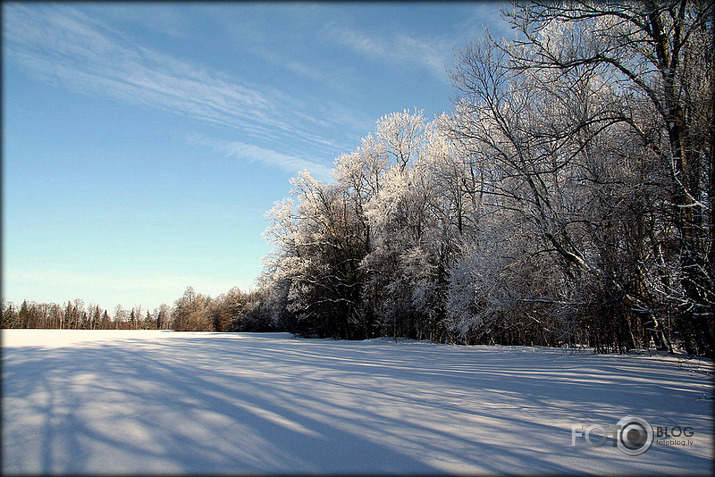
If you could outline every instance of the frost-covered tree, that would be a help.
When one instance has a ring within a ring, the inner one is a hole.
[[[712,60],[712,55],[704,46],[713,28],[712,7],[690,2],[615,4],[593,2],[545,3],[518,4],[507,14],[520,36],[510,42],[474,44],[461,53],[453,77],[462,96],[457,106],[453,132],[469,155],[492,170],[488,191],[491,198],[521,214],[550,248],[542,251],[560,259],[560,267],[572,284],[557,289],[561,296],[551,297],[553,302],[590,303],[579,311],[588,315],[614,317],[614,323],[592,321],[587,325],[610,335],[605,339],[625,350],[636,345],[640,331],[654,331],[653,338],[660,342],[659,324],[670,303],[677,308],[682,332],[692,324],[698,338],[699,352],[708,353],[712,346],[712,313],[712,263],[710,259],[712,235],[708,169],[712,163],[712,147],[706,144],[708,116],[712,125],[712,86]],[[685,337],[685,344],[694,350],[692,338]],[[674,241],[678,252],[673,256]]]
[[[379,327],[385,332],[394,335],[436,339],[440,335],[446,283],[445,248],[449,244],[438,223],[450,213],[434,201],[437,195],[435,180],[439,178],[433,167],[442,151],[436,135],[432,133],[432,124],[427,122],[419,110],[413,113],[405,112],[383,117],[378,121],[376,139],[387,155],[381,188],[364,207],[366,220],[372,231],[369,252],[360,264],[365,273],[366,281],[363,298],[376,315]]]
[[[519,3],[504,13],[518,34],[511,40],[475,42],[459,52],[452,77],[459,96],[453,112],[428,122],[420,111],[396,113],[382,117],[358,149],[337,159],[332,183],[324,184],[304,175],[295,180],[292,200],[276,204],[269,233],[277,245],[268,263],[271,304],[304,332],[327,336],[364,336],[372,333],[468,342],[562,344],[589,344],[600,350],[626,350],[652,343],[664,350],[675,337],[691,352],[713,354],[713,216],[711,202],[713,186],[713,34],[715,27],[713,6],[686,1],[619,4],[575,1]]]
[[[273,266],[273,279],[287,284],[286,309],[295,316],[296,331],[302,334],[350,338],[356,333],[364,335],[369,332],[360,304],[360,282],[358,265],[365,252],[364,223],[356,216],[355,201],[348,198],[345,189],[332,185],[327,185],[313,178],[307,173],[303,173],[294,179],[292,194],[295,198],[295,211],[292,200],[285,200],[278,203],[269,213],[273,223],[267,232],[277,250]]]
[[[713,212],[711,204],[715,148],[713,132],[715,88],[713,84],[715,33],[715,7],[710,3],[671,0],[629,3],[621,5],[586,2],[558,5],[536,3],[513,11],[512,19],[527,39],[515,45],[514,65],[536,71],[553,70],[566,74],[585,68],[599,68],[610,75],[615,97],[621,100],[619,123],[627,124],[652,159],[649,166],[661,175],[659,185],[668,195],[654,212],[664,219],[660,238],[653,240],[645,254],[654,255],[674,241],[677,245],[676,254],[661,268],[649,267],[658,277],[644,273],[644,283],[669,283],[657,288],[664,305],[673,305],[676,316],[677,325],[688,351],[712,355],[715,351],[713,307],[715,303],[713,275]],[[634,307],[654,317],[656,311],[649,308],[646,301],[635,299]],[[562,41],[563,46],[557,47],[548,39],[562,30],[568,32],[553,39]]]
[[[196,292],[193,287],[189,286],[186,289],[182,297],[176,300],[174,307],[171,314],[172,322],[172,329],[179,331],[206,331],[211,330],[210,312],[210,308],[212,300],[209,296]]]
[[[430,228],[427,218],[430,194],[427,173],[413,167],[425,153],[427,141],[427,124],[421,112],[403,112],[384,116],[378,121],[375,133],[364,138],[359,148],[336,159],[333,184],[323,184],[304,173],[293,181],[292,198],[278,203],[269,213],[272,224],[266,232],[276,248],[268,266],[274,284],[284,283],[286,310],[295,317],[296,329],[303,333],[327,336],[364,337],[400,324],[400,333],[421,334],[429,327],[422,322],[425,315],[436,324],[441,313],[434,311],[435,300],[430,298],[433,287],[425,281],[432,263],[416,264],[424,256],[418,251]]]

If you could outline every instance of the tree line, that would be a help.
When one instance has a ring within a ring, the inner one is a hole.
[[[318,181],[306,172],[293,179],[291,194],[269,210],[266,235],[272,246],[256,292],[246,295],[236,289],[214,300],[188,289],[172,308],[111,320],[117,326],[163,326],[188,330],[285,330],[304,336],[360,339],[378,336],[408,337],[454,343],[557,346],[588,345],[599,351],[625,351],[648,346],[714,357],[715,259],[712,196],[715,189],[715,7],[709,2],[673,0],[624,3],[536,1],[516,4],[502,13],[514,30],[514,38],[477,40],[459,51],[450,74],[456,94],[453,110],[431,119],[418,110],[387,114],[353,152],[337,157],[330,182]],[[102,323],[106,316],[91,309],[80,315],[69,305],[41,316],[65,315],[64,323]],[[29,315],[20,308],[9,316]]]
[[[162,304],[152,311],[143,309],[139,305],[126,310],[119,304],[112,314],[97,305],[91,304],[87,307],[82,300],[76,299],[65,304],[49,303],[38,303],[25,300],[18,306],[11,302],[2,302],[1,328],[71,329],[138,330],[213,331],[223,332],[244,331],[273,331],[274,327],[265,319],[264,302],[261,291],[245,293],[236,287],[215,298],[197,292],[191,287],[187,287],[182,297],[176,300],[172,306]]]
[[[714,84],[715,14],[712,3],[684,1],[618,3],[537,1],[517,4],[503,13],[515,32],[513,39],[475,41],[459,52],[451,76],[457,94],[453,111],[428,121],[419,110],[385,115],[357,149],[336,159],[331,182],[323,183],[305,173],[294,179],[291,197],[277,203],[269,213],[272,224],[267,233],[275,248],[263,278],[275,317],[300,335],[354,338],[388,335],[463,343],[537,344],[542,345],[586,344],[603,351],[653,346],[663,350],[679,346],[691,353],[712,356],[715,349],[713,243]]]

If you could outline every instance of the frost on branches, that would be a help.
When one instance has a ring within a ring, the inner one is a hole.
[[[384,115],[357,149],[336,159],[331,183],[321,183],[306,173],[293,180],[292,198],[278,203],[269,214],[272,224],[267,233],[275,248],[265,275],[275,304],[292,330],[305,335],[359,338],[386,335],[451,342],[554,345],[585,344],[601,350],[624,351],[638,347],[685,348],[688,352],[712,356],[715,350],[713,316],[713,160],[715,136],[712,132],[715,19],[714,7],[701,1],[621,5],[584,2],[561,4],[534,2],[515,6],[504,14],[518,33],[514,40],[474,42],[459,52],[451,76],[458,95],[452,112],[429,120],[419,110]]]

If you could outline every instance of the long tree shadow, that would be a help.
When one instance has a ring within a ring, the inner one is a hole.
[[[160,340],[129,339],[57,349],[33,347],[12,348],[3,351],[3,470],[48,473],[120,472],[143,473],[438,473],[449,472],[568,473],[588,471],[677,472],[686,460],[690,469],[710,469],[713,457],[682,453],[679,449],[661,448],[650,450],[651,462],[634,460],[611,449],[594,449],[584,445],[570,448],[570,424],[585,419],[607,421],[632,408],[634,396],[643,402],[636,412],[704,425],[703,436],[712,436],[712,421],[692,403],[676,406],[663,398],[690,399],[694,381],[686,374],[621,361],[618,365],[630,367],[616,376],[609,360],[570,358],[547,352],[525,354],[525,359],[514,359],[514,350],[335,342],[320,340],[292,340],[270,335],[176,335]]]

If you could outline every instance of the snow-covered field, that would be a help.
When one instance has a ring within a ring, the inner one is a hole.
[[[180,333],[161,331],[2,330],[2,473],[381,473],[541,473],[648,474],[706,473],[713,469],[713,425],[710,362],[655,356],[622,356],[526,347],[464,347],[384,340],[357,342],[295,339],[287,334]],[[612,445],[611,435],[603,447],[592,447],[578,434],[572,447],[572,426],[613,425],[627,415],[646,418],[653,427],[690,429],[682,441],[658,439],[640,456],[628,456]]]

